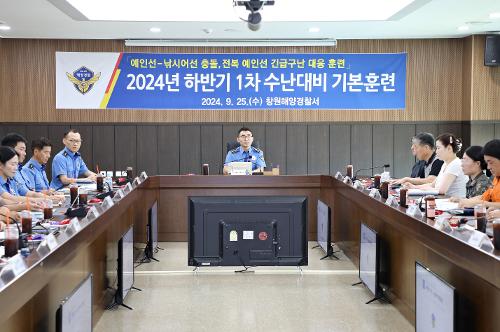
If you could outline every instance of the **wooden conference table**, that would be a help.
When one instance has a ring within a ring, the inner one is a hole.
[[[333,240],[357,266],[358,262],[360,224],[361,220],[378,232],[382,239],[388,260],[388,296],[393,304],[410,322],[414,323],[415,297],[415,260],[421,262],[454,286],[468,311],[461,311],[468,330],[494,331],[499,329],[497,316],[500,311],[500,251],[485,252],[457,239],[434,228],[431,220],[418,220],[405,214],[405,209],[386,206],[383,201],[374,199],[330,176],[309,175],[307,176],[154,176],[149,178],[121,200],[69,239],[63,234],[58,238],[59,246],[44,257],[39,257],[36,251],[27,258],[28,270],[0,288],[0,325],[3,331],[35,331],[55,329],[55,313],[60,302],[89,272],[93,273],[94,326],[102,315],[104,308],[106,261],[106,248],[108,243],[116,242],[130,226],[134,224],[134,237],[137,242],[145,242],[148,209],[158,201],[159,241],[188,241],[188,196],[203,196],[302,195],[308,197],[308,226],[309,240],[316,240],[316,203],[319,198],[333,208]]]

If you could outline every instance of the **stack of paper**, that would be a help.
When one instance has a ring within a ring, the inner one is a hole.
[[[406,193],[410,196],[418,196],[435,195],[435,196],[439,195],[439,191],[436,189],[408,189],[408,193]]]
[[[458,203],[450,202],[450,200],[448,199],[436,199],[436,209],[438,210],[447,211],[451,210],[458,209]]]

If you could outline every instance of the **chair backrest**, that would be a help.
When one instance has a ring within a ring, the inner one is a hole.
[[[226,153],[227,153],[232,150],[240,146],[240,144],[236,141],[231,141],[226,143]],[[256,148],[260,148],[260,146],[259,141],[253,141],[252,144],[252,146]]]

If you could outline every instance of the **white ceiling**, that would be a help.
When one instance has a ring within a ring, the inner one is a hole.
[[[321,0],[276,0],[275,8],[265,7],[262,13],[263,21],[261,29],[256,32],[250,31],[244,22],[238,21],[237,14],[232,7],[232,0],[147,0],[154,2],[168,3],[170,10],[169,15],[158,15],[155,8],[151,9],[152,22],[138,21],[129,14],[122,16],[135,21],[88,21],[83,15],[73,12],[74,19],[53,4],[64,5],[65,0],[26,0],[0,0],[0,21],[11,27],[8,31],[0,31],[0,37],[7,38],[101,39],[271,39],[306,38],[370,39],[463,37],[467,35],[500,31],[500,18],[489,18],[490,13],[500,12],[500,0],[416,0],[385,21],[338,21],[345,16],[325,15],[329,11],[321,7]],[[364,7],[353,0],[348,1],[355,6],[338,6],[348,14],[357,14],[352,12]],[[378,0],[382,7],[392,2],[406,0]],[[136,19],[148,19],[144,12],[137,9],[137,13],[143,13]],[[161,32],[153,33],[148,30],[152,27],[160,28]],[[470,28],[466,31],[458,31],[458,27],[465,25]],[[230,17],[215,15],[220,12],[229,13]],[[308,32],[311,27],[319,28],[319,32]],[[297,3],[301,3],[305,8],[297,10]],[[175,21],[156,21],[164,18],[177,20]],[[145,1],[136,1],[138,7],[144,4]],[[87,0],[87,2],[99,4],[99,1]],[[297,21],[286,21],[288,16]],[[110,18],[102,14],[99,18]],[[273,18],[279,21],[268,21]],[[318,16],[312,16],[316,11]],[[348,18],[357,16],[347,15]]]

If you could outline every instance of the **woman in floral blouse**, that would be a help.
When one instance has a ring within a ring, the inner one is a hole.
[[[462,158],[462,168],[465,175],[469,176],[469,180],[466,185],[466,197],[469,198],[475,197],[481,195],[490,187],[492,183],[488,176],[489,172],[487,169],[487,165],[485,161],[481,146],[470,146],[465,152]],[[484,173],[486,169],[487,174]]]

